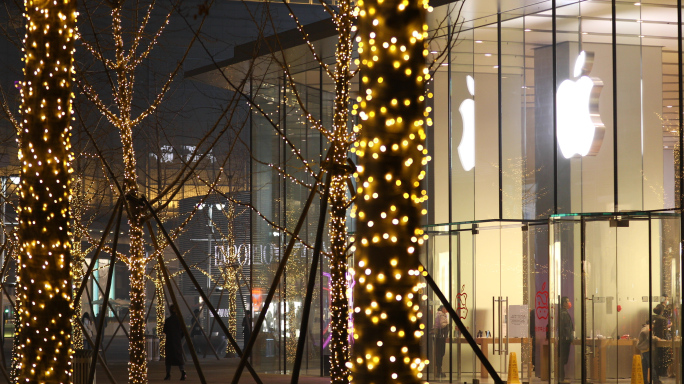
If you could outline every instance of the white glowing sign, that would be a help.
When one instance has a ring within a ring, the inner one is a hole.
[[[605,131],[605,126],[601,120],[598,107],[599,97],[604,83],[599,79],[587,76],[591,71],[593,65],[594,53],[582,51],[576,61],[573,75],[576,81],[568,79],[562,82],[557,91],[557,139],[561,152],[566,159],[575,156],[592,156],[597,154],[601,146]]]
[[[465,99],[458,108],[461,115],[463,124],[463,131],[461,141],[457,149],[461,163],[465,171],[470,171],[475,165],[475,109],[474,99]],[[474,90],[475,86],[473,77],[469,75],[466,78],[466,82],[468,90],[471,96],[474,96]]]

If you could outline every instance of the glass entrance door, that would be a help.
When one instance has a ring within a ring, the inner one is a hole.
[[[515,354],[515,368],[520,379],[527,381],[533,373],[534,298],[536,291],[530,281],[535,279],[535,236],[549,237],[546,230],[533,229],[521,222],[484,222],[452,225],[450,232],[445,225],[432,232],[427,249],[426,261],[429,270],[462,321],[500,377],[505,381],[511,372],[511,356]],[[474,379],[484,382],[492,381],[490,375],[450,318],[447,334],[443,339],[439,334],[437,320],[439,308],[442,304],[434,295],[430,295],[428,324],[431,328],[426,345],[431,363],[429,381],[441,380],[455,382],[470,381]],[[543,259],[548,260],[545,252]]]
[[[475,328],[483,352],[488,356],[490,362],[505,381],[513,369],[511,362],[516,364],[515,370],[525,378],[530,376],[531,360],[529,281],[527,257],[524,238],[528,235],[524,226],[519,223],[496,222],[480,224],[474,236],[475,246],[474,258]],[[480,369],[480,379],[487,379],[488,375]]]
[[[679,310],[681,306],[681,277],[679,261],[679,216],[668,213],[652,213],[615,216],[595,215],[557,217],[552,220],[551,290],[554,302],[551,338],[552,358],[547,362],[554,382],[604,383],[630,379],[637,368],[652,372],[654,383],[658,373],[661,381],[681,382],[680,367],[676,360],[681,352]],[[638,348],[640,333],[648,339],[649,328],[657,338],[649,352],[641,354]],[[642,368],[640,360],[642,356],[646,363]]]

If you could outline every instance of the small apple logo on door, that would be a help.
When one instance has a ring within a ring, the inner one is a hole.
[[[591,71],[593,64],[594,56],[593,52],[582,51],[577,57],[573,74],[576,81],[569,79],[562,82],[557,91],[557,139],[561,152],[566,159],[576,156],[596,155],[601,147],[605,131],[605,126],[601,120],[598,108],[599,97],[604,83],[600,79],[587,76]]]
[[[474,167],[475,159],[474,155],[475,149],[475,134],[474,109],[475,107],[473,99],[466,99],[460,104],[459,109],[462,118],[463,126],[463,131],[461,140],[457,149],[461,163],[465,171],[469,171]],[[474,90],[475,86],[473,77],[467,74],[466,81],[467,88],[471,96],[474,96]]]
[[[537,291],[535,299],[535,311],[537,319],[548,319],[549,314],[548,297],[548,292],[546,289],[546,283],[543,283],[541,290]]]
[[[468,314],[467,301],[467,293],[465,293],[465,283],[462,287],[461,292],[456,295],[458,300],[457,307],[457,312],[460,318],[462,319],[466,319]]]

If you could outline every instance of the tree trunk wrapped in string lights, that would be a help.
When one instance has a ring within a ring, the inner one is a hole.
[[[92,219],[83,222],[88,200],[85,196],[87,192],[84,178],[77,176],[72,184],[72,198],[70,202],[70,214],[73,224],[71,232],[71,275],[73,283],[73,288],[76,292],[83,282],[85,275],[84,264],[86,261],[86,256],[93,249],[87,246],[84,250],[81,243],[86,236],[87,227],[92,223]],[[82,309],[81,300],[77,300],[73,304],[72,322],[73,330],[73,340],[72,344],[74,349],[83,349],[84,345],[83,340],[83,333],[81,328],[78,324],[82,314]]]
[[[155,265],[154,269],[155,271],[155,276],[153,280],[155,287],[155,294],[156,300],[155,304],[156,324],[157,324],[156,333],[159,340],[159,352],[161,358],[165,358],[165,342],[166,344],[165,334],[163,331],[163,324],[165,320],[165,302],[164,282],[161,270],[159,265]]]
[[[147,7],[145,15],[130,39],[124,37],[128,32],[124,30],[124,23],[122,19],[122,9],[124,1],[110,2],[112,24],[113,58],[108,57],[97,39],[94,45],[83,39],[84,46],[104,67],[108,78],[114,106],[109,107],[84,75],[80,77],[79,85],[84,94],[118,131],[121,137],[123,172],[121,192],[126,198],[129,232],[129,255],[119,255],[130,271],[130,291],[129,376],[128,383],[133,384],[147,384],[147,352],[145,346],[145,336],[146,266],[156,255],[146,255],[143,234],[146,209],[144,204],[136,170],[137,162],[133,140],[134,129],[140,126],[143,120],[155,112],[169,89],[172,81],[181,66],[172,71],[151,104],[136,116],[133,112],[133,100],[136,70],[141,63],[147,59],[166,27],[173,11],[169,11],[161,24],[144,47],[145,39],[149,36],[145,31],[150,22],[155,2],[151,2]],[[110,78],[110,72],[115,74],[115,78]]]
[[[223,287],[228,297],[228,310],[229,308],[228,328],[232,335],[236,337],[237,331],[237,297],[239,288],[238,283],[239,274],[242,267],[239,262],[238,254],[235,249],[235,237],[233,228],[235,217],[235,208],[233,204],[228,204],[228,210],[226,217],[228,224],[225,235],[225,239],[227,242],[227,257],[224,265],[221,271],[223,282]],[[225,353],[230,356],[236,353],[231,343],[227,343]]]
[[[78,290],[82,283],[85,275],[82,265],[85,255],[82,251],[80,240],[72,242],[72,263],[71,267],[72,273],[73,289]],[[83,349],[84,347],[82,330],[78,325],[78,321],[81,317],[82,309],[81,300],[73,303],[72,323],[73,329],[73,349]]]
[[[420,383],[426,362],[420,355],[420,339],[424,333],[419,307],[421,283],[418,268],[418,246],[423,243],[423,233],[419,226],[426,195],[420,185],[425,173],[422,167],[428,161],[424,144],[425,134],[424,82],[429,76],[425,63],[427,30],[426,13],[429,7],[427,1],[387,0],[359,0],[359,47],[362,81],[362,97],[360,101],[361,135],[355,151],[359,156],[358,175],[361,196],[357,197],[356,273],[357,283],[354,288],[354,344],[352,362],[353,381],[360,383]]]
[[[333,125],[330,156],[327,160],[330,164],[331,179],[329,196],[330,212],[329,230],[331,251],[330,270],[331,278],[330,327],[331,341],[330,374],[332,384],[343,384],[349,382],[349,345],[348,328],[349,306],[347,276],[348,269],[346,216],[349,203],[347,195],[347,182],[351,175],[346,166],[349,148],[353,141],[348,125],[349,87],[354,74],[351,69],[353,44],[352,37],[352,24],[354,20],[353,8],[350,0],[341,0],[338,4],[338,16],[334,18],[338,34],[336,50],[336,64],[334,73],[335,91]]]
[[[75,1],[63,0],[58,2],[26,0],[25,77],[21,92],[21,131],[19,137],[19,157],[21,164],[20,201],[18,233],[20,244],[17,297],[19,303],[18,342],[15,346],[17,383],[70,383],[71,351],[71,297],[69,213],[71,148],[69,138],[70,132],[74,42],[74,33],[76,20]]]

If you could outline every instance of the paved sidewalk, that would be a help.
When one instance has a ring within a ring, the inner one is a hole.
[[[239,362],[238,358],[223,358],[219,360],[212,358],[200,358],[202,370],[207,383],[219,383],[223,384],[230,383]],[[187,381],[180,382],[180,372],[178,367],[172,367],[171,381],[164,381],[165,371],[164,361],[148,361],[148,383],[162,384],[183,383],[201,383],[198,372],[191,360],[186,363]],[[108,365],[117,384],[126,384],[128,380],[128,370],[127,363],[112,363]],[[258,373],[263,384],[289,384],[291,379],[290,375]],[[300,375],[299,383],[306,384],[321,384],[330,382],[329,377],[319,377]],[[104,370],[98,364],[96,383],[101,384],[110,384],[111,382]],[[241,375],[240,384],[256,383],[246,368]]]
[[[207,383],[212,384],[218,383],[225,384],[230,384],[239,361],[237,358],[225,358],[217,359],[209,354],[206,358],[200,356],[201,367]],[[187,380],[182,382],[179,380],[180,374],[178,367],[172,367],[172,380],[164,382],[165,366],[163,361],[148,361],[148,375],[149,383],[158,384],[179,384],[183,383],[194,384],[201,384],[200,379],[189,353],[187,353],[186,371],[188,375]],[[116,337],[107,353],[108,366],[117,384],[128,384],[128,343],[124,337]],[[316,376],[320,372],[320,368],[308,370],[309,375],[300,374],[299,384],[326,384],[330,382],[329,378]],[[266,384],[290,384],[291,375],[275,374],[266,374],[258,372],[262,382]],[[97,367],[96,384],[113,384],[99,363]],[[5,338],[4,352],[7,366],[9,367],[12,350],[12,342],[11,338]],[[249,373],[245,368],[240,380],[241,384],[256,383]],[[5,377],[0,373],[0,384],[7,383]]]

